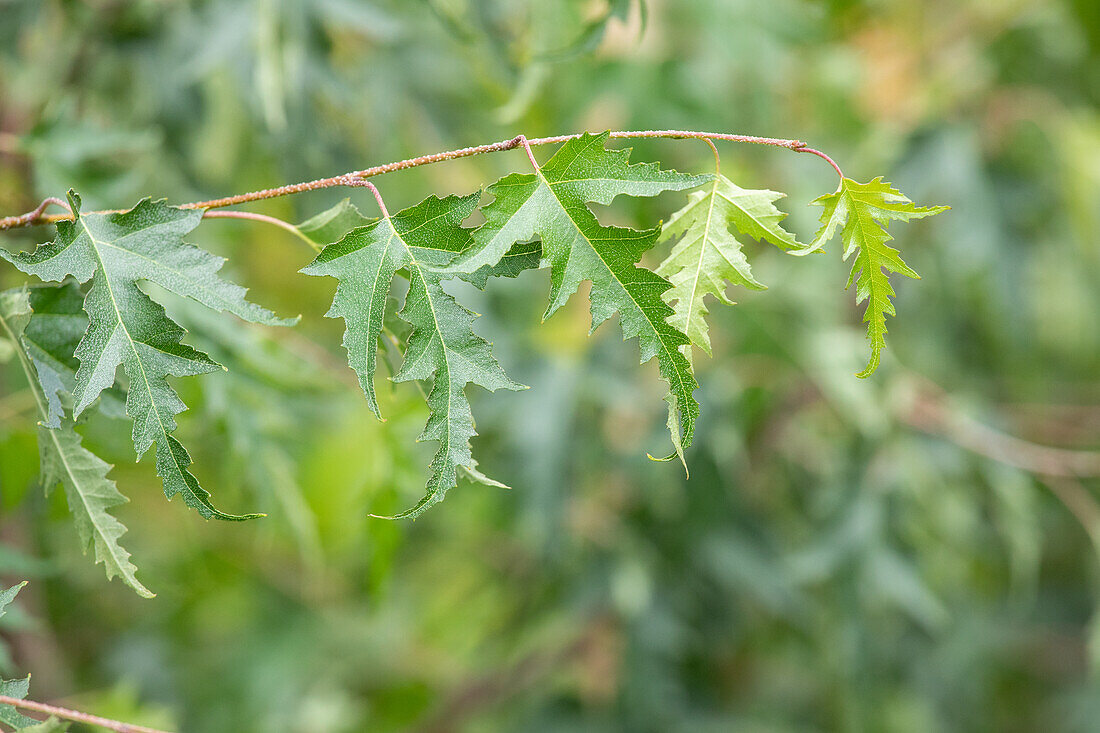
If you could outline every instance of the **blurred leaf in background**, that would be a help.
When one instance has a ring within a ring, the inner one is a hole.
[[[193,305],[165,294],[168,310],[228,371],[174,384],[192,410],[180,415],[180,439],[193,448],[197,475],[228,506],[251,506],[270,515],[245,527],[204,523],[163,499],[150,466],[131,463],[127,432],[111,420],[84,428],[84,443],[107,461],[130,503],[116,510],[153,601],[140,599],[81,556],[61,497],[38,490],[34,403],[14,363],[0,364],[0,535],[6,582],[42,573],[20,596],[27,623],[4,627],[17,670],[34,672],[34,695],[144,724],[190,731],[952,731],[1093,730],[1100,711],[1098,606],[1100,393],[1100,11],[1093,0],[892,3],[879,1],[617,0],[265,0],[204,2],[12,0],[0,3],[0,207],[14,214],[72,186],[86,192],[86,208],[128,206],[146,194],[183,202],[325,176],[419,154],[513,137],[607,129],[684,128],[796,137],[831,153],[856,181],[882,174],[915,201],[950,203],[951,213],[889,232],[921,282],[895,282],[898,304],[881,370],[858,381],[865,333],[839,257],[794,258],[754,245],[753,275],[770,287],[708,314],[713,360],[696,353],[701,413],[688,481],[678,467],[645,459],[666,441],[661,382],[610,326],[587,334],[587,306],[577,298],[540,326],[547,272],[530,271],[488,293],[457,284],[453,294],[481,315],[475,328],[525,393],[472,394],[480,466],[513,491],[460,482],[442,506],[412,524],[370,520],[416,501],[432,449],[414,440],[428,415],[415,386],[377,381],[385,425],[374,420],[340,351],[340,324],[323,316],[335,285],[296,274],[314,255],[298,238],[264,225],[211,219],[194,232],[195,243],[231,258],[225,273],[278,313],[304,315],[296,329],[265,330],[209,318]],[[819,211],[805,204],[836,187],[833,171],[813,156],[722,145],[722,173],[742,188],[786,191],[784,228],[809,242]],[[387,175],[376,180],[395,212],[431,194],[468,193],[528,163],[515,150]],[[711,152],[696,141],[637,141],[632,158],[695,174],[713,171]],[[600,217],[637,228],[671,216],[687,198],[672,193],[617,203]],[[350,195],[337,189],[264,202],[252,210],[300,222]],[[10,252],[54,237],[42,227],[3,235]],[[3,288],[24,282],[12,268],[2,268]]]

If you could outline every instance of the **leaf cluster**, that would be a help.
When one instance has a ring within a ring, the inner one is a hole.
[[[878,177],[866,185],[844,178],[838,191],[813,202],[824,207],[821,230],[811,245],[803,245],[782,225],[785,215],[775,205],[783,193],[742,188],[721,174],[688,175],[650,163],[630,163],[628,150],[607,149],[608,132],[569,139],[542,165],[531,155],[533,172],[508,174],[482,192],[429,198],[392,215],[381,205],[382,217],[371,220],[346,202],[297,226],[319,252],[302,273],[339,280],[328,316],[345,321],[343,345],[372,413],[383,418],[375,386],[380,349],[400,355],[390,379],[420,384],[430,414],[419,439],[438,443],[422,500],[390,518],[413,518],[441,500],[462,476],[487,485],[504,486],[480,471],[470,443],[477,431],[467,388],[473,384],[490,391],[526,389],[507,376],[487,340],[475,331],[476,314],[458,301],[447,282],[462,281],[484,290],[494,277],[515,277],[528,269],[549,269],[549,292],[543,319],[551,317],[588,281],[591,331],[617,314],[624,340],[637,339],[641,364],[654,359],[667,386],[668,426],[675,455],[685,462],[699,416],[693,346],[711,354],[708,302],[732,304],[727,288],[765,289],[750,268],[745,244],[756,239],[798,256],[817,251],[839,230],[852,266],[857,304],[868,302],[865,314],[872,355],[864,377],[878,366],[886,335],[885,316],[894,314],[889,273],[917,276],[887,243],[886,223],[937,214],[943,207],[919,208]],[[187,408],[168,379],[218,371],[222,365],[184,340],[187,331],[140,284],[149,283],[199,304],[195,319],[227,312],[246,322],[270,326],[294,325],[246,299],[244,289],[220,277],[223,260],[185,241],[202,220],[202,213],[145,199],[126,213],[81,213],[79,196],[69,193],[74,220],[59,222],[57,239],[30,252],[0,255],[24,272],[49,283],[0,293],[0,321],[32,388],[40,416],[39,441],[43,485],[63,484],[82,544],[94,548],[96,560],[142,595],[149,596],[119,539],[126,530],[108,511],[126,501],[108,475],[110,466],[85,448],[75,426],[93,408],[111,417],[129,417],[138,458],[155,446],[156,466],[168,498],[178,495],[204,518],[238,521],[263,515],[221,512],[190,470],[191,456],[175,436],[176,416]],[[662,225],[640,230],[602,224],[590,207],[611,205],[619,196],[648,197],[688,190],[688,202]],[[643,260],[656,247],[668,247],[666,258],[651,270]],[[478,227],[464,225],[477,210],[485,219]]]

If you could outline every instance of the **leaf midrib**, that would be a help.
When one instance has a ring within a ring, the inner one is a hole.
[[[695,299],[701,274],[703,270],[703,263],[707,247],[710,240],[710,231],[714,208],[714,202],[717,195],[719,179],[716,177],[712,188],[705,226],[694,278],[692,282],[691,295],[685,321],[685,329],[691,326],[692,314],[695,310]]]
[[[435,306],[428,289],[428,281],[425,276],[423,267],[413,253],[413,249],[402,235],[398,233],[391,219],[387,215],[386,219],[390,226],[392,232],[391,237],[396,237],[404,246],[412,264],[416,269],[417,274],[424,286],[425,298],[432,315],[435,331],[439,339],[443,362],[447,376],[447,405],[445,425],[445,434],[446,440],[440,440],[440,449],[447,458],[448,463],[455,463],[451,458],[451,419],[453,400],[453,379],[447,345],[443,336]],[[433,379],[433,389],[439,379],[438,368]],[[442,214],[428,221],[441,218]],[[439,491],[437,486],[433,491]],[[422,222],[419,226],[429,222]]]
[[[649,314],[635,298],[631,292],[618,277],[588,236],[580,227],[569,213],[569,209],[559,197],[553,187],[543,173],[541,168],[536,167],[536,174],[541,182],[546,186],[584,241],[588,243],[591,250],[599,259],[613,279],[619,284],[621,288],[649,324],[671,366],[673,365],[675,358],[670,355],[668,346]],[[686,387],[677,369],[670,367],[671,376],[675,377],[678,393],[683,394]]]
[[[150,398],[149,403],[157,418],[165,444],[163,448],[171,457],[173,463],[180,475],[180,479],[185,488],[189,488],[186,481],[183,477],[185,470],[180,464],[175,452],[168,442],[169,434],[159,407],[153,396],[154,392],[148,377],[144,364],[136,347],[136,343],[130,333],[124,321],[103,259],[97,245],[105,244],[96,239],[88,227],[83,217],[78,218],[82,227],[92,243],[99,270],[103,275],[104,281],[119,323],[125,335],[140,369],[142,378]],[[195,498],[217,514],[216,510],[195,493],[191,491]]]
[[[859,245],[861,252],[867,259],[864,268],[869,284],[869,306],[874,308],[875,335],[881,338],[882,331],[877,327],[881,324],[884,330],[885,321],[884,310],[881,306],[881,300],[876,275],[882,275],[881,265],[876,264],[876,260],[873,256],[873,249],[869,244],[870,240],[866,232],[864,218],[867,214],[862,206],[853,206],[853,211],[859,232]],[[876,351],[880,350],[876,342],[872,340],[872,348]],[[848,194],[854,203],[858,200]]]

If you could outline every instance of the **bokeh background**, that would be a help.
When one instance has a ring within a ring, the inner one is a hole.
[[[532,390],[492,395],[472,388],[481,467],[513,491],[463,483],[415,524],[369,519],[410,505],[421,494],[433,445],[414,443],[427,411],[413,385],[391,389],[380,371],[385,425],[371,417],[339,350],[341,324],[323,317],[335,283],[295,274],[312,256],[293,236],[261,224],[209,220],[194,240],[231,258],[227,269],[261,303],[304,319],[292,332],[249,328],[169,298],[169,309],[230,372],[176,383],[190,406],[178,432],[222,509],[270,513],[249,525],[210,524],[163,496],[149,459],[135,465],[126,424],[99,418],[84,431],[132,502],[118,511],[142,579],[159,597],[143,601],[82,555],[60,491],[47,500],[37,486],[33,403],[16,370],[0,366],[0,569],[6,581],[31,580],[3,625],[5,677],[33,672],[31,697],[173,730],[222,732],[467,731],[1097,731],[1100,719],[1098,590],[1100,407],[1100,5],[1093,0],[646,0],[341,0],[73,1],[0,0],[0,211],[17,214],[74,186],[90,208],[128,206],[146,194],[184,202],[334,174],[418,154],[506,138],[612,128],[693,128],[801,138],[831,153],[854,179],[883,175],[920,204],[951,204],[950,213],[891,231],[923,281],[902,281],[885,364],[871,380],[855,379],[867,348],[836,243],[827,257],[789,258],[758,244],[749,247],[765,292],[738,292],[736,308],[713,308],[714,359],[697,358],[703,409],[688,481],[679,466],[645,459],[667,448],[661,382],[612,323],[588,337],[584,296],[541,326],[546,270],[463,295],[509,373]],[[723,170],[742,185],[786,191],[789,227],[808,240],[819,211],[806,204],[836,184],[822,160],[781,150],[722,145]],[[392,210],[437,193],[467,193],[526,163],[514,150],[377,178]],[[637,142],[634,158],[705,173],[713,159],[699,141]],[[258,204],[250,209],[298,222],[350,194],[327,190]],[[681,206],[672,194],[602,210],[605,221],[648,226]],[[12,251],[53,237],[45,227],[2,235]],[[24,282],[6,266],[0,286]],[[349,195],[371,213],[368,193]]]

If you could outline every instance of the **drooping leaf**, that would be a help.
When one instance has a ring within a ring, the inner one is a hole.
[[[119,544],[120,537],[127,531],[125,526],[109,513],[109,509],[128,502],[107,475],[112,467],[85,448],[72,420],[63,414],[56,417],[56,428],[49,427],[52,404],[47,398],[29,345],[26,332],[33,320],[31,313],[32,297],[24,290],[0,292],[0,329],[16,346],[19,360],[34,396],[41,419],[37,432],[42,483],[47,493],[60,482],[65,488],[67,501],[74,518],[82,549],[93,548],[96,561],[104,564],[108,579],[118,576],[141,596],[149,598],[155,596],[135,578],[136,568],[130,561],[130,553]],[[50,298],[43,296],[38,301],[51,302]],[[68,290],[67,285],[51,289]],[[38,294],[52,288],[40,288]]]
[[[487,221],[472,234],[473,244],[449,269],[470,273],[497,265],[516,243],[541,238],[541,255],[551,267],[550,301],[544,317],[549,317],[568,300],[584,279],[592,282],[590,305],[593,330],[615,313],[620,313],[624,339],[638,337],[643,363],[657,356],[661,375],[669,383],[684,447],[691,444],[699,406],[692,394],[697,386],[688,361],[679,348],[689,343],[688,337],[667,321],[674,311],[661,297],[671,283],[637,264],[644,252],[652,247],[660,234],[659,228],[642,231],[627,228],[602,226],[588,208],[587,203],[610,204],[618,195],[653,196],[662,192],[693,188],[711,180],[711,176],[692,176],[661,169],[656,164],[628,164],[629,150],[608,150],[603,147],[609,137],[607,132],[595,135],[586,134],[565,143],[548,162],[532,174],[510,174],[488,188],[496,200],[482,209]],[[672,430],[674,443],[680,439]]]
[[[96,563],[103,562],[108,580],[117,575],[139,595],[150,599],[155,595],[136,579],[136,568],[130,560],[130,553],[120,545],[120,538],[128,529],[109,512],[110,508],[129,502],[107,475],[113,467],[83,447],[81,437],[75,430],[73,421],[65,417],[57,430],[39,425],[38,434],[43,485],[48,491],[59,483],[64,486],[68,505],[72,513],[83,551],[92,546]]]
[[[469,232],[459,224],[473,212],[480,194],[463,197],[429,198],[408,209],[352,230],[338,242],[328,245],[303,273],[338,277],[339,283],[329,316],[343,318],[347,326],[344,341],[352,368],[356,371],[372,410],[380,414],[373,386],[379,337],[382,332],[386,298],[397,270],[407,270],[410,282],[400,317],[413,326],[396,381],[433,380],[427,399],[431,415],[419,439],[439,441],[425,496],[414,507],[395,516],[412,519],[443,498],[447,490],[455,485],[459,467],[479,477],[471,454],[470,439],[476,435],[465,386],[472,383],[490,390],[525,388],[509,379],[491,354],[491,345],[472,331],[475,314],[460,305],[440,286],[441,270],[469,246]]]
[[[0,704],[0,722],[4,723],[18,729],[24,727],[38,724],[39,721],[22,714],[14,706],[7,704]],[[11,680],[0,680],[0,695],[18,699],[22,699],[26,697],[29,691],[30,674],[26,678]],[[0,617],[6,614],[6,607],[12,603],[19,591],[26,585],[26,581],[0,592]]]
[[[711,355],[711,348],[704,296],[709,294],[728,306],[734,303],[726,295],[727,282],[756,290],[766,289],[753,276],[742,247],[731,228],[753,238],[769,242],[784,250],[801,248],[795,237],[781,227],[780,223],[786,215],[773,205],[783,194],[766,190],[746,190],[734,184],[724,176],[719,175],[702,190],[689,194],[689,202],[664,224],[660,242],[678,240],[668,256],[655,271],[674,285],[664,293],[664,298],[675,310],[669,321],[689,337],[692,343]],[[682,348],[690,359],[690,345]]]
[[[172,434],[176,427],[175,416],[187,408],[167,382],[167,376],[190,376],[218,370],[219,366],[203,353],[181,343],[185,331],[166,316],[164,309],[138,287],[139,281],[150,281],[174,293],[191,298],[215,310],[228,311],[248,321],[273,325],[291,324],[245,299],[245,289],[221,279],[217,273],[225,260],[184,242],[182,238],[200,223],[201,211],[179,209],[146,199],[131,210],[120,214],[80,214],[80,198],[70,191],[70,204],[76,219],[58,222],[58,238],[30,253],[0,254],[25,272],[53,282],[72,276],[79,282],[93,281],[83,305],[89,317],[89,325],[75,352],[80,365],[75,376],[73,417],[78,417],[113,381],[120,364],[128,376],[127,414],[134,420],[133,441],[139,457],[156,443],[156,465],[168,499],[178,494],[204,517],[243,521],[260,515],[228,515],[214,508],[207,493],[188,470],[192,459]]]
[[[837,192],[819,197],[812,203],[823,207],[822,225],[810,246],[794,254],[802,255],[819,250],[834,236],[837,229],[842,227],[841,237],[845,247],[844,260],[855,254],[846,289],[856,282],[856,305],[867,301],[864,317],[872,353],[867,365],[857,376],[868,377],[878,368],[887,333],[886,316],[896,314],[892,299],[896,295],[888,277],[890,273],[898,273],[919,280],[919,275],[902,260],[898,251],[886,244],[894,238],[885,230],[890,220],[907,221],[934,215],[947,210],[947,206],[919,207],[880,177],[866,183],[860,183],[844,177]]]

